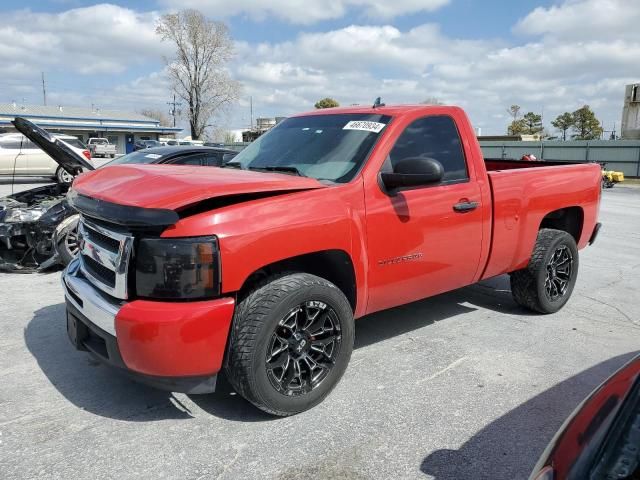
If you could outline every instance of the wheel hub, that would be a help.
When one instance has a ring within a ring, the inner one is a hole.
[[[308,301],[291,310],[277,325],[268,345],[266,359],[267,375],[272,386],[281,393],[288,396],[295,396],[305,394],[317,387],[327,376],[333,367],[340,348],[341,340],[340,322],[335,310],[325,303],[317,301]]]
[[[573,270],[573,256],[571,251],[567,245],[560,245],[554,252],[547,264],[547,274],[545,280],[545,292],[548,298],[553,301],[562,297],[567,293],[568,287],[572,278]]]

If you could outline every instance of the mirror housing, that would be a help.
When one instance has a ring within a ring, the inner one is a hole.
[[[431,158],[417,157],[404,158],[396,164],[392,173],[380,173],[382,184],[389,190],[405,187],[412,187],[426,185],[439,182],[443,179],[444,171],[442,164],[436,160]]]

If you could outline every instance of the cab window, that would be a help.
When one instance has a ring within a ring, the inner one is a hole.
[[[415,157],[431,158],[441,163],[444,169],[443,183],[464,181],[469,179],[465,159],[459,134],[453,119],[448,116],[429,116],[417,120],[410,124],[399,137],[389,155],[389,160],[392,168],[398,162],[404,159]]]

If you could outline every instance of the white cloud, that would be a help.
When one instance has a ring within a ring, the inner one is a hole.
[[[450,0],[330,0],[320,1],[298,0],[276,0],[256,2],[255,0],[236,0],[232,2],[225,0],[159,0],[164,6],[177,9],[194,8],[216,17],[228,17],[236,15],[245,15],[253,19],[262,20],[268,17],[273,17],[297,24],[311,24],[319,21],[336,19],[344,16],[350,9],[373,18],[390,19],[403,15],[437,10],[450,2]]]
[[[165,47],[154,33],[155,23],[158,17],[156,13],[138,13],[130,9],[108,4],[101,4],[93,6],[73,9],[57,13],[43,13],[24,10],[4,14],[0,30],[0,65],[23,66],[24,70],[34,72],[49,66],[80,74],[121,73],[131,65],[148,62],[149,58],[158,60]]]
[[[634,0],[568,0],[563,3],[546,8],[538,7],[517,23],[513,32],[534,35],[544,35],[555,40],[578,40],[597,39],[598,41],[627,39],[637,41],[640,35],[638,27],[640,23],[640,4]]]
[[[249,125],[248,97],[252,95],[255,115],[285,115],[312,108],[317,99],[332,95],[344,104],[358,103],[369,104],[380,94],[387,103],[418,102],[432,97],[467,108],[476,126],[482,126],[485,133],[503,133],[508,122],[503,109],[516,102],[526,111],[544,111],[546,122],[564,111],[571,111],[586,103],[592,106],[608,127],[620,119],[624,84],[638,80],[640,60],[640,3],[609,0],[569,0],[552,7],[534,9],[513,27],[517,40],[505,41],[472,40],[446,36],[436,24],[426,24],[404,30],[388,21],[386,25],[367,25],[367,16],[388,17],[422,9],[436,8],[447,2],[400,0],[385,3],[371,0],[329,0],[325,3],[285,0],[257,3],[239,0],[223,6],[228,14],[249,14],[249,4],[257,15],[282,17],[299,23],[339,17],[349,10],[361,13],[361,24],[327,31],[302,32],[286,42],[237,43],[238,56],[231,66],[234,76],[244,84],[244,95],[231,126]],[[169,46],[160,42],[153,31],[159,12],[142,13],[118,6],[104,4],[57,13],[12,12],[4,15],[0,31],[0,64],[4,65],[0,85],[6,101],[23,96],[38,97],[38,89],[20,82],[27,76],[39,77],[39,71],[68,71],[73,80],[49,87],[50,101],[78,105],[94,103],[105,108],[139,109],[145,106],[164,107],[170,90],[159,59]],[[134,66],[141,76],[131,81],[120,79],[114,74],[125,71],[129,75]],[[117,84],[106,88],[87,86],[83,79],[100,78],[99,85]],[[204,5],[212,12],[221,5],[223,0],[210,0]],[[181,1],[178,7],[188,7],[191,0]]]
[[[498,42],[465,40],[444,36],[437,25],[427,24],[405,31],[391,25],[354,25],[326,32],[302,33],[294,40],[256,45],[239,44],[240,55],[235,71],[254,100],[254,108],[263,109],[263,114],[287,114],[311,108],[316,100],[325,96],[335,96],[342,104],[368,103],[380,94],[387,103],[417,102],[432,97],[467,108],[474,123],[488,133],[504,133],[507,120],[502,114],[507,105],[519,103],[525,111],[544,111],[546,123],[562,112],[575,110],[585,103],[591,105],[608,128],[620,119],[624,84],[639,80],[637,67],[640,63],[640,35],[627,19],[615,28],[609,26],[623,17],[635,19],[640,15],[640,5],[606,0],[602,2],[570,0],[556,7],[537,9],[520,21],[513,29],[534,37],[522,43],[508,45]],[[595,34],[582,17],[572,18],[583,6],[596,21]],[[599,16],[593,9],[601,3],[604,10]]]

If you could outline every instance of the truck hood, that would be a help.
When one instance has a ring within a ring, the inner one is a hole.
[[[76,178],[72,190],[76,194],[115,204],[148,209],[172,210],[178,212],[207,200],[226,198],[235,199],[239,202],[253,198],[255,194],[280,194],[313,189],[326,188],[326,186],[315,179],[275,173],[267,173],[227,168],[168,165],[133,165],[110,166],[86,173]]]
[[[71,175],[75,175],[81,169],[94,170],[94,168],[83,156],[79,154],[61,140],[56,138],[48,132],[22,117],[16,117],[12,122],[16,129],[39,147]]]

